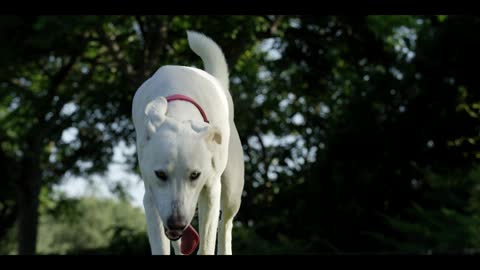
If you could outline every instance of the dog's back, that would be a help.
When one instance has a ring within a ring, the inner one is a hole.
[[[132,113],[135,123],[137,119],[142,119],[143,115],[143,111],[137,111],[137,108],[144,108],[146,104],[157,95],[168,96],[170,91],[177,91],[176,89],[182,91],[183,85],[187,77],[190,82],[198,80],[210,81],[215,80],[217,81],[213,84],[217,84],[221,86],[224,97],[220,97],[219,101],[225,97],[228,105],[228,112],[229,122],[233,123],[234,118],[233,114],[234,110],[233,100],[229,91],[229,80],[228,67],[223,53],[220,47],[212,40],[208,37],[200,33],[192,31],[187,31],[188,40],[190,48],[202,59],[205,71],[200,69],[184,66],[168,65],[160,67],[153,76],[144,82],[140,87],[134,97],[133,104]],[[196,97],[201,100],[203,97]]]

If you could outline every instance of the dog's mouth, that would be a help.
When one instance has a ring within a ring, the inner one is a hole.
[[[164,231],[167,238],[171,241],[176,241],[182,238],[181,246],[181,250],[182,254],[187,255],[189,255],[193,253],[197,247],[200,239],[198,234],[191,224],[184,229],[186,230],[169,230],[168,228],[164,228]]]
[[[175,241],[181,238],[183,234],[183,230],[173,230],[165,229],[165,234],[169,240],[174,241]]]

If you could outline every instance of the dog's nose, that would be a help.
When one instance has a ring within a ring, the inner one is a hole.
[[[188,225],[186,221],[182,218],[174,217],[170,217],[167,221],[167,225],[168,229],[173,230],[183,231],[187,226]]]

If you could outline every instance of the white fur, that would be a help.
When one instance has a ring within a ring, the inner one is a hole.
[[[137,150],[140,170],[145,186],[144,204],[147,223],[147,228],[152,254],[170,254],[169,240],[164,231],[168,219],[173,216],[182,216],[190,224],[198,202],[200,243],[199,254],[214,254],[218,227],[218,254],[232,254],[231,245],[232,222],[239,209],[244,182],[244,170],[243,151],[233,116],[234,110],[229,88],[228,69],[225,58],[219,46],[209,38],[200,33],[187,31],[190,48],[203,59],[206,72],[197,68],[170,65],[159,68],[155,74],[141,85],[133,98],[132,117],[136,132]],[[182,94],[193,98],[204,110],[210,123],[205,123],[198,109],[190,103],[183,101],[175,101],[167,103],[165,97],[174,94]],[[195,182],[188,178],[193,170],[201,171],[200,177]],[[165,171],[169,178],[164,182],[156,176],[155,171]],[[179,253],[180,240],[173,242],[176,254]],[[219,225],[219,215],[222,209],[222,219]]]

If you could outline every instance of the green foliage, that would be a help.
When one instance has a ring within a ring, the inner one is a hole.
[[[145,218],[143,212],[136,208],[131,207],[130,203],[124,201],[117,202],[109,200],[102,200],[91,198],[84,198],[80,199],[63,199],[59,201],[53,209],[50,209],[49,213],[41,216],[39,231],[38,252],[44,254],[61,254],[70,253],[75,250],[80,250],[92,248],[102,248],[122,237],[124,231],[140,231],[145,237]]]
[[[185,29],[189,28],[219,29],[218,25],[223,25],[220,41],[233,44],[231,57],[236,57],[255,43],[253,34],[262,22],[262,18],[239,16],[234,16],[229,24],[221,23],[226,17],[212,19],[207,17],[185,16],[131,17],[119,16],[51,17],[5,17],[0,20],[0,36],[5,41],[1,48],[0,65],[0,164],[2,171],[9,171],[2,183],[0,200],[5,226],[0,233],[1,238],[12,225],[18,212],[26,212],[27,205],[36,205],[41,190],[49,190],[53,185],[61,182],[64,176],[85,175],[104,172],[111,161],[113,147],[120,141],[125,141],[128,146],[133,144],[134,134],[131,119],[131,102],[135,91],[146,78],[162,65],[175,63],[198,64],[199,60],[193,52],[186,53]],[[132,155],[127,157],[132,170],[136,167],[136,157]],[[35,222],[26,222],[25,230],[35,231]],[[31,220],[36,220],[36,209],[26,214]],[[17,198],[33,198],[31,202],[26,199],[24,204],[17,202]],[[71,138],[65,137],[66,131],[70,131]]]
[[[214,38],[223,48],[230,67],[231,89],[235,104],[235,117],[246,155],[246,179],[245,192],[234,233],[234,252],[246,254],[376,252],[468,252],[480,249],[478,180],[480,93],[478,75],[472,65],[480,61],[480,37],[474,34],[480,24],[480,18],[464,16],[293,16],[267,15],[262,16],[157,16],[1,17],[0,22],[0,68],[0,168],[5,174],[0,190],[0,227],[0,239],[14,239],[12,227],[19,211],[17,198],[23,191],[20,179],[30,179],[42,187],[32,197],[40,200],[41,224],[52,224],[48,231],[40,225],[39,251],[65,253],[148,253],[148,244],[140,225],[121,215],[137,215],[107,203],[88,214],[88,202],[52,197],[52,186],[73,175],[85,176],[104,172],[111,159],[113,146],[120,141],[134,144],[134,131],[129,117],[134,90],[162,64],[183,64],[201,67],[201,60],[187,48],[185,29],[199,30]],[[77,134],[71,141],[61,139],[67,129]],[[131,170],[136,170],[136,157],[132,155],[127,157]],[[95,230],[88,223],[71,221],[80,216],[95,226]]]
[[[424,195],[425,199],[421,206],[415,203],[397,216],[393,217],[387,216],[386,220],[395,233],[393,237],[378,234],[373,234],[382,242],[392,246],[399,251],[411,253],[448,253],[479,252],[479,245],[480,236],[479,232],[480,224],[479,192],[480,166],[465,175],[457,173],[446,176],[427,174],[424,184],[427,191]]]

